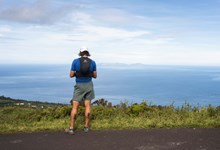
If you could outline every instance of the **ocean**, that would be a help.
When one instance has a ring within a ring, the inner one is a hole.
[[[220,106],[220,67],[203,67],[181,66],[162,66],[140,65],[139,64],[133,65],[113,64],[115,65],[101,64],[97,66],[98,75],[97,79],[93,79],[96,97],[94,100],[97,100],[103,98],[114,104],[118,104],[121,102],[126,102],[129,104],[145,101],[149,104],[154,105],[168,105],[172,104],[176,106],[181,106],[186,103],[197,106],[207,106],[210,104],[213,106]],[[70,65],[2,65],[0,67],[0,95],[17,99],[59,103],[69,104],[69,102],[72,97],[73,91],[73,87],[75,83],[74,79],[69,78]]]

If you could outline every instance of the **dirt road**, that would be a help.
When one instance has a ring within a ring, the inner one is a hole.
[[[0,149],[3,150],[166,150],[170,149],[185,150],[220,150],[220,128],[216,128],[212,129],[152,129],[130,130],[121,130],[99,131],[92,131],[88,133],[85,133],[81,131],[77,131],[75,135],[71,135],[61,132],[50,132],[28,133],[4,134],[0,134]]]

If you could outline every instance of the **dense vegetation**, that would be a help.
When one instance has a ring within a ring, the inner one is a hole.
[[[186,104],[180,107],[174,107],[173,105],[167,106],[153,106],[149,105],[145,102],[138,104],[137,103],[128,105],[126,102],[123,102],[118,105],[113,106],[105,100],[101,99],[94,102],[92,108],[91,123],[91,127],[93,130],[108,129],[123,129],[146,128],[211,128],[220,127],[220,107],[215,107],[211,106],[205,107],[199,107],[201,106],[194,107],[188,104]],[[51,105],[47,107],[31,107],[31,105],[23,106],[12,105],[0,107],[0,133],[11,132],[27,132],[48,130],[52,130],[56,131],[61,130],[69,126],[69,116],[71,109],[71,105],[61,105],[57,104],[55,105]],[[78,115],[76,123],[78,130],[83,129],[84,119],[84,107],[80,106]]]

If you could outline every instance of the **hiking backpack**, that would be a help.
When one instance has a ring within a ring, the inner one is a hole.
[[[80,59],[79,57],[80,63],[80,70],[78,71],[76,71],[76,77],[92,77],[92,72],[90,71],[90,67],[92,60],[87,57],[81,57]]]

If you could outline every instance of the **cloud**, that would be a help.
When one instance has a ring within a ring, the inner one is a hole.
[[[77,29],[82,33],[86,33],[79,38],[87,40],[89,39],[94,41],[107,40],[117,40],[119,39],[124,40],[128,38],[132,38],[139,37],[141,36],[151,34],[147,31],[138,30],[136,31],[130,31],[125,29],[115,28],[100,26],[88,25],[85,25],[81,26]]]
[[[54,6],[55,3],[52,3],[52,1],[38,0],[36,2],[28,3],[21,3],[17,5],[7,6],[0,6],[0,20],[4,20],[8,21],[24,23],[41,24],[52,24],[62,19],[63,18],[74,9],[76,9],[80,6],[78,5],[73,4],[65,5],[67,4],[62,4],[59,6]]]
[[[22,40],[24,39],[11,37],[4,36],[0,34],[0,39],[5,40],[3,41],[0,42],[5,42],[6,39],[7,41],[10,40],[10,41],[13,40],[13,41],[16,40]]]
[[[13,59],[13,61],[24,62],[49,63],[56,63],[58,58],[60,62],[68,62],[72,60],[72,56],[77,56],[79,47],[86,44],[92,51],[92,56],[99,62],[116,62],[135,63],[158,64],[215,64],[219,62],[220,54],[214,51],[219,49],[217,42],[219,38],[218,29],[218,14],[214,17],[210,14],[211,17],[195,14],[191,12],[195,11],[190,7],[183,6],[184,11],[170,3],[158,2],[129,2],[119,1],[115,2],[93,1],[85,0],[81,1],[47,0],[22,0],[18,1],[8,0],[0,1],[0,29],[0,50],[3,55],[1,55],[1,62],[12,62],[8,59]],[[207,21],[214,21],[213,25]],[[155,9],[160,7],[165,9]],[[170,9],[175,8],[175,10]]]
[[[6,39],[7,40],[18,40],[17,38],[11,37],[7,35],[10,34],[12,31],[12,29],[8,27],[4,26],[1,27],[0,25],[0,39],[1,39],[0,43],[4,43]]]
[[[5,43],[6,42],[13,41],[13,42],[17,40],[23,40],[23,39],[19,37],[15,37],[13,33],[14,33],[14,32],[11,27],[7,26],[0,26],[0,39],[1,39],[0,43]]]
[[[143,64],[162,65],[192,65],[211,66],[219,66],[220,64],[219,60],[220,54],[220,52],[213,51],[207,52],[199,52],[201,53],[193,52],[181,52],[169,50],[165,51],[159,50],[160,51],[145,50],[145,52],[144,53],[139,51],[140,50],[137,50],[132,52],[132,51],[127,52],[127,53],[120,51],[114,53],[96,54],[98,59],[97,58],[98,62],[103,62],[112,63],[111,59],[114,58],[114,63],[123,63],[132,64],[139,63]]]
[[[7,27],[0,27],[0,33],[6,33],[11,32],[11,28]]]
[[[100,9],[94,12],[94,19],[103,23],[108,23],[120,25],[121,24],[125,25],[127,24],[131,24],[129,25],[136,23],[134,24],[138,24],[142,21],[139,20],[143,19],[138,15],[137,16],[133,14],[129,13],[129,12],[122,9],[114,8],[102,8],[104,9]]]

